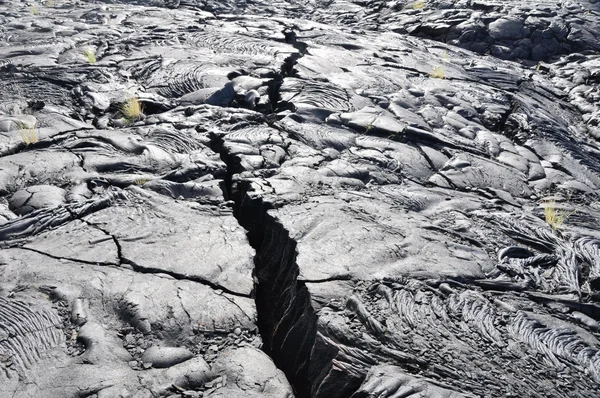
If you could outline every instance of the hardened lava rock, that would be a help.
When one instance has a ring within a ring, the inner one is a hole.
[[[48,0],[41,2],[0,2],[0,351],[0,396],[13,398],[288,397],[596,397],[600,386],[600,175],[599,6],[597,2],[391,1],[265,2],[173,0],[101,1]]]

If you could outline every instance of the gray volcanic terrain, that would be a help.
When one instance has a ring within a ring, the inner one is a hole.
[[[34,1],[0,0],[0,398],[307,397],[324,398],[599,397],[600,383],[600,5],[598,1],[394,0],[269,1],[194,0]]]

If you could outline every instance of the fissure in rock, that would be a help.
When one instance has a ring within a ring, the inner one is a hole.
[[[233,175],[237,168],[235,160],[219,149],[223,142],[218,139],[213,142],[213,149],[220,153],[228,168],[226,196],[234,202],[234,214],[240,225],[246,229],[249,242],[256,252],[254,273],[255,279],[254,294],[258,317],[258,328],[263,341],[263,349],[286,375],[293,387],[297,397],[325,396],[330,391],[336,396],[349,396],[358,388],[364,377],[341,372],[335,378],[331,377],[333,359],[337,354],[337,349],[331,347],[319,337],[317,329],[317,317],[311,304],[310,294],[304,282],[298,280],[299,270],[296,260],[297,255],[296,244],[282,224],[268,212],[273,206],[259,198],[253,198],[250,185],[247,181],[235,181]]]

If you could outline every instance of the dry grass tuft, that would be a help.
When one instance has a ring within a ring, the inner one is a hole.
[[[145,178],[141,177],[139,178],[138,178],[134,181],[136,185],[141,186],[145,184],[151,180],[149,178]]]
[[[84,49],[82,53],[83,55],[90,64],[94,64],[97,61],[96,56],[94,51],[90,49]]]
[[[122,105],[120,110],[122,114],[127,120],[131,122],[135,121],[140,120],[143,115],[143,107],[137,96],[134,96],[127,99]]]
[[[18,133],[24,143],[28,146],[37,143],[39,140],[39,133],[35,127],[29,127],[22,123],[17,123],[19,128]]]
[[[545,220],[548,225],[555,231],[559,229],[563,226],[565,222],[574,212],[568,213],[563,211],[557,208],[556,200],[552,199],[544,202],[544,208]]]
[[[445,76],[445,71],[443,67],[438,65],[439,66],[434,67],[430,75],[433,78],[445,79],[446,75]]]
[[[422,0],[417,0],[417,1],[411,4],[410,3],[410,8],[414,9],[415,10],[420,10],[425,8],[425,2]]]

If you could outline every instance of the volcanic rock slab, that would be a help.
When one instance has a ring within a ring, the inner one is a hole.
[[[600,132],[599,8],[597,2],[491,1],[252,2],[176,0],[102,1],[48,0],[40,3],[0,1],[0,396],[15,397],[438,397],[505,396],[596,397],[600,384]]]

